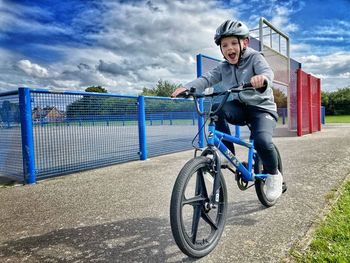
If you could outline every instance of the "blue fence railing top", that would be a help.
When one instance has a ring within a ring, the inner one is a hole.
[[[100,96],[113,97],[128,98],[137,99],[138,96],[134,95],[123,95],[112,93],[100,93],[94,92],[76,91],[61,91],[55,90],[39,89],[35,89],[29,88],[31,92],[38,93],[58,94],[74,95],[78,95],[87,96],[89,95],[94,96]]]
[[[189,101],[192,99],[180,98],[175,98],[167,97],[151,96],[144,96],[146,100],[147,99],[155,99],[159,100],[174,101]]]
[[[41,89],[37,89],[29,88],[31,92],[40,93],[61,94],[79,95],[83,95],[88,96],[86,95],[97,96],[117,97],[124,98],[128,98],[137,99],[137,97],[142,96],[144,95],[123,95],[114,93],[99,93],[95,92],[75,91],[61,91],[55,90]],[[162,97],[156,96],[144,96],[146,100],[147,99],[153,99],[171,101],[169,100],[178,101],[187,101],[191,99],[181,98]],[[13,92],[8,92],[11,93],[18,94],[18,90]],[[1,95],[2,95],[6,93],[2,93]],[[9,95],[10,94],[5,94],[7,95]]]
[[[14,90],[16,91],[12,91],[4,92],[0,93],[0,97],[5,96],[18,95],[18,90]]]
[[[208,56],[207,55],[199,54],[199,56],[202,56],[200,57],[205,58],[219,62],[222,62],[222,60]]]
[[[137,97],[142,96],[144,95],[124,95],[113,93],[100,93],[96,92],[74,91],[67,91],[53,90],[37,88],[23,87],[19,87],[22,88],[26,88],[30,89],[30,92],[38,93],[57,94],[79,95],[84,96],[100,96],[113,97],[126,98],[137,99]],[[153,99],[169,101],[189,101],[192,99],[180,98],[163,97],[155,96],[144,96],[145,99]],[[12,91],[4,92],[0,93],[0,97],[4,96],[17,95],[18,95],[18,90],[16,90]]]

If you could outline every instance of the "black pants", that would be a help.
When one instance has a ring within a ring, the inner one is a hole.
[[[271,174],[276,174],[278,165],[277,154],[272,141],[273,131],[276,126],[277,116],[273,116],[273,115],[256,107],[247,106],[236,100],[230,101],[224,104],[223,108],[218,113],[218,120],[216,123],[216,130],[229,134],[230,134],[230,130],[228,124],[229,123],[236,125],[248,125],[251,132],[251,137],[254,141],[254,146],[263,162],[265,172]],[[223,141],[226,146],[234,153],[235,152],[233,143]],[[215,109],[219,104],[215,104],[212,109]]]

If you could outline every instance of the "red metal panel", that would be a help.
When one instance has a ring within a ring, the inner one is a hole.
[[[320,79],[317,78],[298,69],[297,76],[297,87],[298,109],[297,120],[298,118],[297,135],[301,136],[304,134],[311,133],[315,131],[319,131],[321,128],[321,118],[320,114],[321,100],[321,96]]]
[[[310,121],[309,123],[310,115],[310,105],[309,107],[310,101],[310,91],[308,83],[308,74],[307,74],[304,72],[302,72],[302,97],[303,110],[302,113],[302,134],[306,134],[310,132]]]
[[[313,92],[313,80],[311,75],[309,74],[307,75],[308,81],[308,85],[309,99],[308,101],[309,117],[308,123],[309,127],[309,133],[312,133],[313,131],[313,102],[312,98]]]
[[[318,109],[317,107],[318,115],[318,129],[316,130],[321,131],[321,81],[318,77],[317,82],[317,87],[318,97],[317,95],[318,99]]]
[[[297,134],[298,136],[302,136],[302,73],[301,69],[298,69],[297,72]]]

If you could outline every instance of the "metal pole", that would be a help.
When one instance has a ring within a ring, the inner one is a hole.
[[[258,51],[263,52],[263,44],[264,46],[263,41],[264,43],[263,37],[264,39],[263,30],[264,19],[262,16],[259,21],[259,34],[260,46],[260,50]]]
[[[28,88],[18,88],[19,96],[19,103],[20,111],[21,129],[22,145],[23,165],[24,181],[28,184],[35,184],[36,182],[35,166],[34,145],[33,133],[32,116],[31,102],[30,89]]]
[[[273,48],[272,42],[273,44],[272,34],[272,30],[270,27],[270,47]]]
[[[204,119],[202,116],[198,116],[198,126],[199,132],[198,143],[200,148],[204,148],[204,129],[202,129],[202,128],[204,124]],[[203,55],[199,54],[196,56],[197,66],[197,77],[203,76],[202,75],[202,56]],[[204,108],[204,101],[201,97],[198,102],[199,104],[199,108],[202,112]]]
[[[145,104],[145,100],[144,96],[139,96],[137,100],[138,108],[138,119],[139,139],[139,148],[140,160],[146,160],[147,158],[147,150],[146,131],[146,123]]]

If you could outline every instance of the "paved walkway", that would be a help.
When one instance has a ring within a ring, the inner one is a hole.
[[[169,204],[172,187],[179,170],[192,155],[192,150],[151,159],[143,162],[137,161],[40,181],[37,185],[0,188],[0,262],[187,262],[192,262],[180,252],[172,238],[169,222]],[[324,210],[330,192],[338,187],[350,172],[350,125],[326,125],[321,132],[301,137],[278,137],[274,139],[281,152],[284,164],[284,173],[289,185],[288,191],[273,208],[266,209],[259,203],[253,188],[243,192],[239,191],[232,176],[225,172],[229,193],[228,221],[223,236],[217,248],[208,256],[197,262],[280,262],[288,253],[289,249],[306,235],[313,223],[319,219]]]

